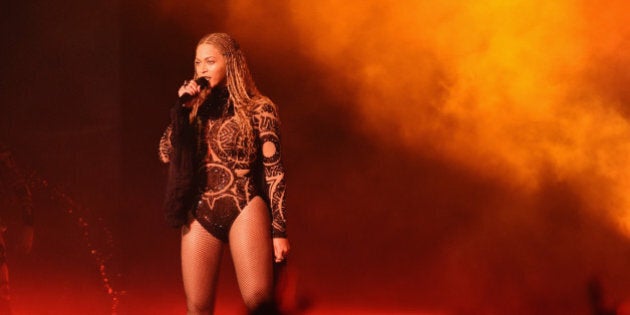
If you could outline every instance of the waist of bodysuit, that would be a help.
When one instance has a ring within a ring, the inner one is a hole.
[[[213,195],[225,193],[229,191],[234,191],[234,188],[237,188],[237,191],[243,189],[243,186],[251,185],[252,180],[252,176],[249,169],[231,169],[222,164],[210,163],[206,166],[205,174],[206,178],[204,190],[204,195]]]

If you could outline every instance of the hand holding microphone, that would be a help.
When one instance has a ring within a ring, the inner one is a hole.
[[[204,77],[200,77],[195,80],[188,80],[184,81],[184,83],[180,88],[178,92],[179,100],[179,104],[183,106],[188,106],[187,103],[200,93],[203,89],[208,88],[209,84],[208,80]]]

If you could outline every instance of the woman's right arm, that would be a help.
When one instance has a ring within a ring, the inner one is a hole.
[[[158,152],[160,160],[164,163],[169,163],[170,159],[171,153],[173,149],[171,141],[172,129],[172,124],[170,124],[166,129],[163,134],[160,140],[159,144],[159,148]]]
[[[160,140],[158,153],[160,160],[164,163],[169,163],[171,159],[171,154],[173,150],[172,136],[173,134],[173,121],[172,121],[166,129],[163,134]],[[183,94],[196,95],[200,92],[200,88],[198,84],[194,81],[187,81],[178,89],[178,97],[181,97]],[[177,105],[172,109],[171,116],[172,120],[180,120],[182,107]],[[186,115],[190,112],[190,108],[187,108]],[[182,104],[186,106],[191,104]]]

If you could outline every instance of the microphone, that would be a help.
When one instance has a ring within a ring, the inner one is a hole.
[[[196,96],[188,93],[184,93],[179,97],[178,101],[180,105],[183,105],[188,102]],[[208,80],[204,77],[200,77],[195,80],[195,81],[200,88],[202,90],[208,87],[210,85],[209,84]]]

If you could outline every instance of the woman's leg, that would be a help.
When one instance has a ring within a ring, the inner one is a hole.
[[[260,197],[255,197],[239,215],[233,224],[229,234],[230,248],[241,293],[246,306],[252,312],[270,313],[269,309],[273,306],[273,269],[272,265],[273,257],[269,213],[265,203]]]
[[[207,314],[212,314],[214,309],[214,301],[216,288],[223,245],[223,243],[209,233],[201,226],[197,220],[193,220],[189,225],[182,228],[181,252],[183,281],[187,302],[188,315]]]

